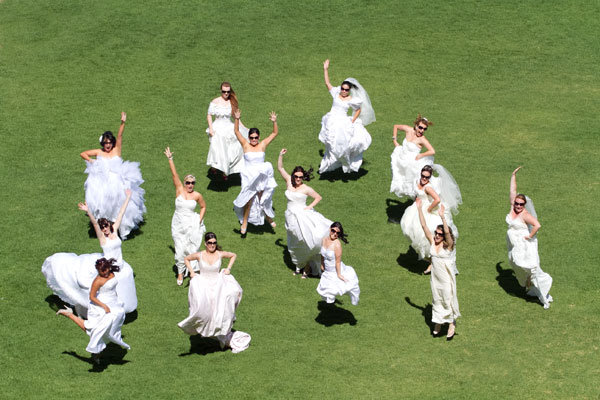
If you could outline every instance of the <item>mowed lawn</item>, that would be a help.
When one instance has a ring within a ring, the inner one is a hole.
[[[0,398],[11,398],[594,398],[598,397],[600,298],[598,229],[600,98],[600,6],[597,2],[359,1],[128,1],[0,0],[0,219],[2,223],[1,257]],[[330,109],[331,99],[323,82],[322,62],[331,59],[330,76],[335,85],[347,77],[356,77],[369,92],[378,120],[367,127],[373,139],[360,174],[319,176],[309,184],[324,197],[316,209],[329,219],[342,221],[351,242],[343,247],[343,261],[356,269],[362,290],[360,304],[354,308],[345,296],[335,311],[324,309],[315,290],[319,280],[294,278],[286,250],[284,182],[279,176],[275,199],[277,229],[253,228],[244,241],[234,232],[239,226],[231,207],[240,185],[208,180],[206,121],[208,102],[219,94],[219,82],[229,80],[238,95],[244,123],[270,133],[269,111],[277,111],[281,133],[268,149],[266,158],[275,165],[280,148],[287,148],[286,169],[299,165],[318,167],[320,118]],[[100,368],[93,368],[85,351],[88,337],[68,320],[54,316],[57,304],[40,271],[43,259],[56,252],[92,253],[100,250],[86,218],[75,205],[84,198],[85,165],[78,153],[96,147],[102,131],[118,129],[120,111],[128,112],[122,158],[141,162],[148,211],[140,231],[123,244],[124,257],[135,270],[139,308],[122,330],[130,352],[109,345]],[[397,223],[406,205],[389,192],[393,123],[411,124],[419,111],[436,123],[426,133],[436,150],[436,161],[451,171],[460,186],[464,202],[455,220],[458,227],[458,294],[462,315],[453,342],[430,337],[431,294],[428,280]],[[163,149],[172,148],[179,173],[194,173],[207,204],[206,227],[217,234],[224,249],[239,254],[232,272],[245,291],[234,328],[252,334],[252,346],[240,355],[220,350],[214,340],[186,336],[175,324],[187,316],[187,286],[176,287],[170,223],[174,207],[174,191]],[[505,239],[509,176],[517,165],[524,166],[518,177],[519,190],[533,198],[542,227],[539,236],[541,267],[554,278],[550,310],[525,297],[508,266]]]

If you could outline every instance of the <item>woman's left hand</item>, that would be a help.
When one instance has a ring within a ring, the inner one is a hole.
[[[127,117],[125,112],[121,112],[121,122],[124,123],[126,122],[126,119]]]
[[[225,275],[230,275],[231,273],[231,271],[227,268],[226,268],[223,270]]]
[[[444,217],[445,209],[444,205],[442,204],[441,204],[438,209],[438,215],[443,218]]]
[[[273,111],[272,111],[269,118],[272,122],[276,122],[277,120],[277,114]]]

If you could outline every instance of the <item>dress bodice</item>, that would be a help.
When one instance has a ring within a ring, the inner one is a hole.
[[[436,251],[436,247],[435,244],[431,244],[430,251],[432,259],[438,259],[444,261],[452,261],[456,259],[456,249],[449,250],[445,248],[444,249],[443,245],[439,252]]]
[[[347,115],[348,110],[351,106],[355,110],[360,109],[361,101],[353,97],[349,100],[345,101],[339,98],[340,90],[340,86],[334,87],[330,90],[330,94],[332,95],[333,99],[332,107],[330,112],[334,112],[332,113]]]
[[[285,195],[288,201],[288,206],[287,204],[288,209],[299,209],[297,208],[304,209],[306,206],[306,200],[308,196],[303,193],[294,191],[286,190]]]
[[[328,249],[322,247],[320,253],[323,257],[325,271],[336,271],[336,259],[334,250]]]
[[[265,158],[265,153],[263,152],[247,152],[245,153],[244,154],[244,159],[246,163],[250,165],[263,163]]]
[[[194,199],[188,200],[182,195],[178,195],[175,201],[175,207],[176,207],[175,211],[176,213],[187,214],[193,214],[195,210],[197,202]]]
[[[406,148],[406,151],[413,153],[420,153],[420,149],[421,150],[417,144],[409,141],[405,138],[404,137],[402,144],[402,146]]]
[[[204,254],[201,252],[199,266],[200,266],[199,271],[201,279],[214,280],[218,278],[221,265],[221,257],[218,258],[214,263],[210,264],[204,260]]]
[[[122,244],[121,239],[117,236],[115,239],[105,238],[105,244],[101,245],[103,252],[103,256],[107,259],[114,258],[117,265],[121,266],[123,265],[123,261],[121,245]]]
[[[118,302],[118,298],[116,289],[118,282],[115,276],[105,282],[104,285],[100,287],[97,293],[97,298],[102,302],[108,305]]]
[[[228,102],[225,104],[218,104],[213,101],[210,104],[208,110],[208,114],[212,115],[217,119],[230,119],[232,114],[232,108],[230,103]]]
[[[508,213],[506,217],[506,221],[508,225],[508,229],[514,231],[522,231],[525,236],[528,232],[529,234],[529,229],[527,225],[523,220],[521,216],[522,215],[518,215],[514,218],[512,218],[511,213]]]

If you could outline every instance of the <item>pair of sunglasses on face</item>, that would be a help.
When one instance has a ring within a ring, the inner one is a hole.
[[[194,181],[187,181],[186,180],[185,185],[195,185],[196,182]]]

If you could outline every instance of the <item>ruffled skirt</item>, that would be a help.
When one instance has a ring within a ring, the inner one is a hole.
[[[348,281],[345,282],[338,278],[336,270],[327,270],[323,272],[318,286],[316,290],[323,300],[330,304],[335,302],[335,297],[348,293],[351,299],[351,303],[354,305],[358,305],[360,293],[359,281],[355,270],[350,266],[348,266],[341,262],[341,275]]]
[[[322,119],[322,126],[319,136],[319,140],[325,144],[325,152],[319,168],[319,173],[323,173],[329,171],[342,167],[344,173],[357,172],[362,164],[363,152],[371,145],[371,136],[363,125],[361,119],[358,117],[354,123],[351,122],[351,117],[333,112],[328,112]]]
[[[265,215],[274,219],[273,202],[273,196],[274,190],[277,184],[274,178],[273,169],[270,162],[264,162],[255,164],[246,164],[246,168],[241,172],[242,182],[240,193],[234,201],[234,210],[241,224],[243,220],[244,206],[252,199],[248,222],[258,226],[263,225]],[[259,199],[258,193],[263,192]]]

